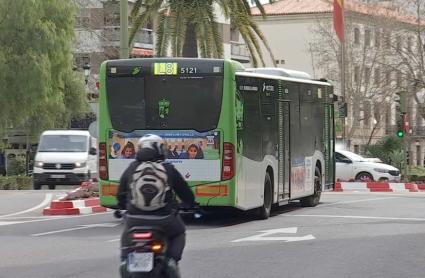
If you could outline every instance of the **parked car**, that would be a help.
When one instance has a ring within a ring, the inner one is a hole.
[[[363,157],[359,155],[348,151],[342,150],[335,151],[336,165],[336,180],[343,181],[389,181],[400,182],[400,170],[390,165],[382,163],[374,162],[374,160],[368,159]]]

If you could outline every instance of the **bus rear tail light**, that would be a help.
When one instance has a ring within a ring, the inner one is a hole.
[[[107,158],[107,154],[106,143],[99,143],[99,177],[103,180],[108,180],[108,175]]]
[[[229,143],[224,143],[223,149],[224,149],[223,155],[222,172],[222,180],[229,180],[233,178],[235,173],[235,151],[233,144]]]

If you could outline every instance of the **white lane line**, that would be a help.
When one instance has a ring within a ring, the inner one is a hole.
[[[1,220],[23,220],[28,219],[32,220],[33,219],[48,219],[52,217],[50,216],[17,216],[13,217],[2,217]]]
[[[108,243],[120,241],[119,237],[118,239],[107,240],[106,242],[110,242]]]
[[[328,218],[337,218],[358,219],[365,219],[386,220],[391,220],[412,221],[418,221],[420,222],[425,221],[425,218],[414,218],[394,217],[385,217],[365,216],[360,216],[340,215],[315,215],[301,214],[297,215],[293,214],[286,214],[281,216],[286,217],[307,217]]]
[[[42,208],[46,207],[52,199],[52,193],[48,193],[45,195],[45,199],[40,204],[36,206],[23,211],[18,212],[10,214],[5,215],[1,215],[0,218],[8,217],[22,214],[36,210]]]
[[[33,234],[30,235],[32,236],[41,236],[53,234],[65,232],[77,230],[87,229],[90,227],[84,226],[80,226],[82,227],[77,227],[65,229],[53,231],[41,233]]]
[[[366,199],[358,200],[348,201],[344,201],[327,204],[322,204],[317,207],[320,207],[329,206],[343,204],[357,203],[362,202],[376,201],[392,199],[397,199],[401,197],[385,197],[383,198],[376,198]]]
[[[7,224],[1,224],[4,225],[23,224],[29,223],[40,222],[56,220],[62,220],[76,218],[85,217],[89,217],[101,215],[106,214],[110,214],[113,212],[108,211],[106,212],[96,213],[85,215],[78,215],[58,216],[49,216],[49,218],[46,218],[42,217],[41,219],[37,219],[25,221],[21,221],[17,222],[8,221],[0,222],[3,223],[9,223]]]
[[[65,229],[57,230],[46,232],[41,233],[31,234],[31,236],[41,236],[54,234],[71,231],[78,230],[93,228],[112,228],[117,226],[121,224],[117,223],[98,223],[96,224],[92,224],[80,225],[77,227]]]
[[[5,221],[0,221],[0,226],[3,226],[15,224],[19,223],[20,222]]]

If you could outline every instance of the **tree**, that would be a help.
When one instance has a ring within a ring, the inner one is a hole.
[[[219,58],[223,56],[223,42],[217,21],[217,7],[222,11],[225,18],[230,19],[231,23],[238,29],[246,43],[250,52],[254,67],[258,65],[258,58],[264,66],[262,54],[260,49],[259,40],[266,46],[273,61],[275,61],[272,54],[266,39],[253,20],[251,16],[251,9],[249,0],[137,0],[131,13],[133,20],[132,30],[130,34],[130,45],[140,27],[144,26],[151,22],[157,22],[155,29],[156,35],[156,47],[155,51],[157,56],[165,56],[170,46],[172,56],[197,57],[199,48],[201,57],[212,57]],[[259,8],[263,15],[265,14],[264,9],[259,0],[252,1]]]
[[[408,92],[408,99],[413,99],[417,106],[418,111],[417,116],[425,117],[425,24],[424,20],[425,14],[425,1],[421,0],[407,0],[400,3],[394,0],[394,9],[401,8],[404,12],[404,16],[401,21],[396,18],[390,18],[387,23],[394,27],[392,31],[387,33],[387,39],[389,43],[389,47],[388,51],[392,53],[395,58],[388,60],[386,65],[394,72],[398,75],[397,81],[399,89]],[[408,114],[412,117],[414,104],[409,104]]]
[[[88,110],[87,97],[82,76],[72,71],[72,47],[74,32],[75,5],[71,2],[59,0],[30,1],[26,0],[2,0],[0,4],[0,15],[4,15],[0,20],[0,110],[0,131],[4,131],[8,128],[24,128],[35,132],[50,128],[66,127],[72,117],[83,117]]]
[[[349,146],[353,138],[360,141],[362,145],[370,145],[373,140],[383,135],[384,131],[384,115],[389,109],[394,97],[395,87],[392,77],[388,77],[385,65],[385,51],[381,42],[382,34],[379,30],[384,27],[383,16],[360,16],[359,14],[346,12],[345,23],[346,42],[345,47],[345,60],[342,62],[340,43],[335,34],[330,18],[319,19],[312,31],[314,38],[310,46],[310,50],[314,58],[313,67],[326,75],[328,79],[340,81],[340,74],[341,64],[344,63],[345,69],[345,101],[350,107],[348,122],[345,127],[347,141]],[[340,82],[335,88],[340,90]]]

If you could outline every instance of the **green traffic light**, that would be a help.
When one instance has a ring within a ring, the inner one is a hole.
[[[398,131],[397,132],[397,137],[402,138],[404,137],[404,131],[400,131],[402,130]]]

